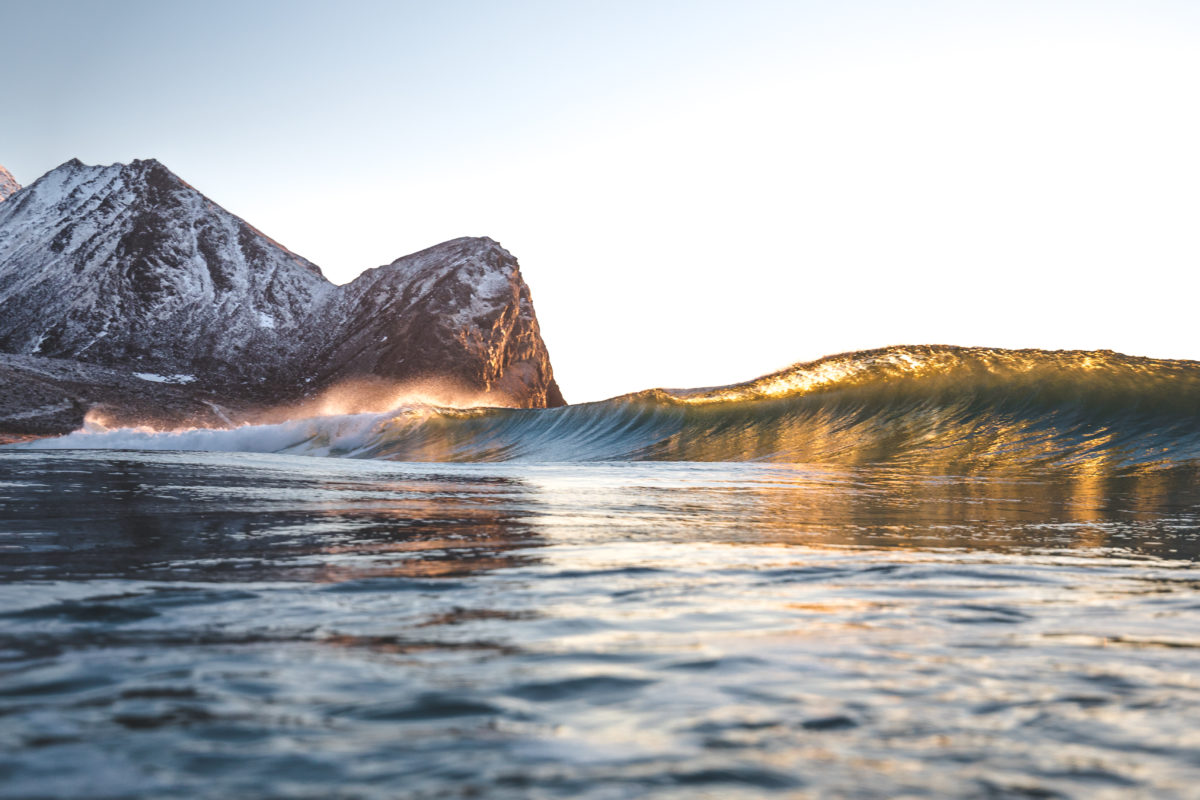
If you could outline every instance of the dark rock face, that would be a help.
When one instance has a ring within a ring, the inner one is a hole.
[[[511,398],[513,403],[527,408],[564,405],[534,313],[529,288],[522,279],[516,259],[491,239],[464,238],[450,241],[367,272],[340,290],[327,317],[344,321],[316,360],[319,382],[326,384],[363,375],[402,380],[441,375],[465,386]]]
[[[154,160],[100,167],[70,161],[0,203],[0,353],[79,362],[153,376],[132,381],[136,390],[146,382],[172,387],[174,395],[216,399],[239,405],[291,402],[345,380],[442,380],[487,396],[495,404],[535,407],[562,404],[529,295],[515,258],[489,238],[454,240],[370,271],[346,286],[334,286],[311,264],[204,197]],[[0,401],[0,430],[6,416],[24,413],[13,391]],[[10,365],[3,377],[15,386],[22,371]],[[92,399],[76,397],[72,402],[86,406]]]

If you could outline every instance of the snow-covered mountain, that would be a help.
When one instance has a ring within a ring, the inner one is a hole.
[[[80,360],[96,364],[134,366],[153,373],[197,375],[217,384],[286,380],[286,366],[294,362],[309,317],[335,290],[318,269],[205,198],[153,159],[99,168],[68,161],[0,204],[0,351]]]
[[[528,292],[514,257],[489,238],[465,238],[448,242],[367,272],[350,284],[335,287],[316,267],[203,196],[155,160],[91,167],[72,159],[0,203],[0,353],[71,360],[162,376],[232,400],[289,401],[344,380],[359,378],[404,379],[447,378],[466,388],[518,406],[535,407],[562,403]]]

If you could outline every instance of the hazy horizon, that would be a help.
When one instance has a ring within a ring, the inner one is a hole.
[[[163,7],[150,3],[4,2],[11,30],[10,63],[21,66],[0,92],[21,123],[0,134],[0,160],[23,186],[74,156],[89,164],[156,158],[207,196],[344,283],[367,269],[458,236],[491,236],[520,259],[560,385],[572,403],[658,386],[703,386],[737,382],[827,354],[899,344],[1098,349],[1164,358],[1200,358],[1190,310],[1200,245],[1191,230],[1200,207],[1200,112],[1187,102],[1190,76],[1200,71],[1200,9],[1184,3],[876,3],[582,3],[279,3]]]

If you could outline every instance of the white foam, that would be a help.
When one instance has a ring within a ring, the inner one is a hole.
[[[171,431],[158,431],[147,428],[107,428],[89,421],[83,429],[61,437],[37,440],[13,446],[22,449],[109,449],[284,453],[315,455],[351,455],[377,440],[383,425],[394,416],[390,414],[358,414],[308,418],[267,425],[247,425],[225,429],[200,428]]]

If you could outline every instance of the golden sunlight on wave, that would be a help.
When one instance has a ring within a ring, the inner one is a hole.
[[[951,378],[958,380],[1041,378],[1098,378],[1102,374],[1121,380],[1145,380],[1153,382],[1186,379],[1195,384],[1200,363],[1128,356],[1110,351],[1079,351],[1013,350],[945,345],[900,345],[873,350],[830,355],[814,361],[795,364],[784,369],[746,382],[718,387],[689,390],[655,390],[655,395],[683,404],[705,404],[785,397],[906,379]]]

